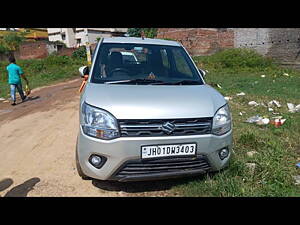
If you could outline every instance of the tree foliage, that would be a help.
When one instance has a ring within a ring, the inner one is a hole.
[[[85,46],[80,46],[79,48],[75,50],[72,54],[72,57],[80,59],[83,59],[87,57],[86,48]]]
[[[145,37],[150,38],[155,38],[157,34],[157,28],[129,28],[127,34],[131,37],[141,37],[141,33],[144,32]]]
[[[8,53],[19,49],[20,44],[25,40],[23,33],[7,33],[9,34],[5,34],[0,40],[0,53]]]
[[[3,36],[3,38],[4,46],[5,44],[7,48],[11,51],[13,51],[18,50],[18,49],[20,45],[25,39],[23,35],[21,34],[14,33],[10,33]]]

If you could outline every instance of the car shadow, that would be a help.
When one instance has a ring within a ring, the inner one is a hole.
[[[204,174],[195,176],[191,176],[180,178],[173,178],[165,180],[145,181],[128,182],[108,181],[95,180],[95,179],[92,180],[92,184],[96,187],[103,190],[110,191],[121,191],[129,193],[154,192],[152,191],[164,191],[169,190],[173,187],[179,185],[186,184],[193,181],[201,181],[205,180],[209,175],[211,177],[215,174],[207,173],[209,174]]]
[[[4,197],[26,197],[31,190],[33,190],[33,188],[39,181],[40,183],[40,179],[36,177],[35,177],[28,180],[21,184],[14,187],[6,193]]]

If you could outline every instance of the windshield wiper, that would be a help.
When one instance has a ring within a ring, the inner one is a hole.
[[[199,85],[203,84],[199,81],[191,80],[180,80],[182,81],[172,82],[164,82],[158,83],[155,85]]]
[[[113,81],[105,82],[105,84],[122,84],[122,83],[126,84],[130,83],[141,84],[148,84],[159,83],[163,83],[163,81],[150,79],[133,79],[131,80],[125,80]]]

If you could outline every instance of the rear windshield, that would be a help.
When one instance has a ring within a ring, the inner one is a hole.
[[[94,66],[91,81],[93,83],[102,83],[116,81],[139,79],[148,79],[157,80],[165,82],[178,82],[183,80],[196,81],[200,84],[203,84],[202,80],[199,75],[197,70],[188,56],[182,47],[144,44],[103,43],[100,47]]]

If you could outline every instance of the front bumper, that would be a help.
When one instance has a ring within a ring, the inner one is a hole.
[[[85,135],[80,126],[80,131],[78,136],[77,151],[79,164],[84,174],[92,178],[103,180],[114,180],[125,181],[142,180],[163,179],[173,177],[192,175],[204,173],[208,171],[216,171],[225,167],[228,163],[231,154],[230,152],[228,157],[222,160],[219,158],[218,151],[223,148],[227,147],[231,153],[232,143],[232,130],[223,136],[217,136],[209,134],[205,135],[178,136],[158,137],[123,137],[107,141],[94,138]],[[194,170],[187,170],[155,173],[155,174],[125,176],[119,177],[118,173],[128,162],[137,162],[142,163],[141,156],[141,147],[145,145],[170,144],[182,144],[184,143],[197,143],[197,158],[204,158],[208,163],[209,167],[201,168]],[[89,163],[89,158],[93,153],[104,157],[107,159],[104,165],[99,170]]]

